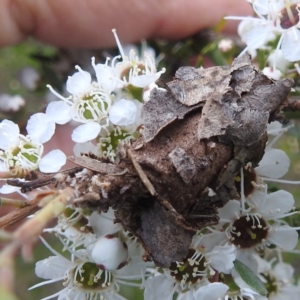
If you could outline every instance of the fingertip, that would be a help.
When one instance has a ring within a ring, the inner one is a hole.
[[[19,43],[24,40],[26,36],[20,29],[17,23],[14,18],[14,11],[15,7],[14,2],[12,2],[8,0],[1,0],[0,3],[0,18],[1,22],[0,31],[0,46],[11,45],[13,45]]]
[[[214,26],[226,15],[249,15],[251,11],[250,6],[246,1],[226,0],[214,0],[213,2],[204,0],[154,0],[150,1],[130,0],[125,1],[117,0],[106,1],[102,0],[92,0],[78,1],[74,6],[74,0],[0,0],[0,16],[1,20],[0,33],[0,45],[6,45],[19,43],[29,35],[44,42],[62,47],[93,48],[106,48],[116,45],[111,30],[115,27],[122,43],[138,42],[142,39],[146,39],[160,37],[168,39],[178,39],[195,33],[206,27]],[[226,31],[232,31],[236,30],[237,22],[227,22]]]
[[[205,28],[216,26],[226,15],[238,15],[243,16],[250,15],[252,12],[251,6],[246,1],[226,0],[214,0],[212,5],[212,1],[194,0],[182,0],[178,1],[169,2],[169,7],[165,8],[165,12],[157,22],[157,25],[153,33],[153,37],[173,38],[172,39],[184,37],[195,33]],[[224,28],[224,32],[232,33],[236,33],[238,23],[233,21],[227,21]]]

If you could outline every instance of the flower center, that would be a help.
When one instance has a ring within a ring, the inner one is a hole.
[[[134,134],[129,133],[117,126],[110,131],[106,137],[100,137],[98,146],[99,146],[104,156],[109,158],[110,160],[114,161],[116,154],[116,150],[120,142],[126,143],[133,139],[137,138],[138,133]]]
[[[75,107],[74,107],[77,117],[77,119],[82,120],[91,120],[98,121],[98,122],[106,118],[108,114],[109,107],[111,106],[111,101],[110,96],[99,90],[95,90],[94,92],[90,94],[85,96],[77,101],[75,101]]]
[[[121,80],[125,79],[126,80],[129,82],[130,82],[131,78],[137,76],[138,76],[143,74],[145,69],[145,65],[141,63],[139,63],[131,62],[128,67],[124,68],[122,71],[120,75]]]
[[[295,26],[299,21],[299,3],[295,4],[293,4],[287,3],[285,8],[281,10],[280,15],[280,24],[283,30],[284,29],[288,29],[291,27]]]
[[[175,281],[179,282],[183,289],[188,289],[191,285],[201,281],[201,280],[207,273],[206,262],[205,258],[202,253],[197,251],[194,249],[189,249],[187,257],[181,262],[173,262],[170,267],[170,272],[171,276],[175,279]]]
[[[268,273],[265,273],[261,274],[264,278],[266,282],[264,284],[268,292],[268,296],[272,295],[277,294],[278,290],[278,287],[275,278],[273,277]]]
[[[75,273],[74,277],[75,283],[84,289],[104,289],[111,285],[111,284],[113,280],[111,272],[104,270],[100,270],[96,264],[94,263],[88,262],[86,263],[85,263],[79,267],[77,267]]]
[[[249,248],[259,244],[267,237],[268,231],[267,223],[262,219],[260,215],[256,214],[249,215],[243,216],[236,220],[231,226],[226,229],[226,233],[231,242],[235,245],[241,248]]]
[[[30,140],[23,136],[21,136],[18,146],[12,148],[5,151],[0,151],[0,160],[6,163],[9,168],[19,167],[23,169],[30,170],[34,170],[38,168],[37,164],[42,152],[42,147],[39,145],[35,145],[30,142]]]

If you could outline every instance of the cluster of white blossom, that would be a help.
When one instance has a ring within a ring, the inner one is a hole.
[[[274,143],[287,130],[277,121],[268,126],[269,140],[266,152],[258,167],[253,169],[250,165],[241,172],[241,176],[236,178],[236,183],[240,190],[241,200],[230,200],[219,212],[220,221],[217,225],[206,228],[195,235],[189,249],[187,257],[182,262],[173,262],[169,268],[160,268],[151,263],[143,261],[143,248],[137,239],[123,229],[121,225],[114,222],[114,211],[110,208],[107,213],[100,213],[87,209],[69,206],[59,218],[56,227],[45,229],[45,232],[53,233],[58,237],[69,257],[59,253],[41,239],[54,255],[36,263],[36,275],[47,280],[31,288],[59,281],[63,282],[64,289],[44,299],[56,298],[60,300],[74,299],[78,300],[117,299],[125,299],[119,294],[120,284],[144,289],[144,300],[170,300],[175,298],[181,300],[214,300],[219,299],[230,300],[254,299],[258,300],[269,299],[275,300],[288,299],[292,296],[296,299],[300,298],[300,285],[294,281],[293,274],[294,270],[292,266],[283,262],[282,252],[293,252],[298,242],[298,228],[292,228],[283,219],[294,214],[294,197],[288,192],[281,190],[269,193],[265,181],[288,182],[279,178],[285,175],[291,162],[284,151],[273,148]],[[239,270],[236,261],[248,266],[247,271],[255,275],[266,288],[263,292],[251,284],[251,280],[247,280]]]
[[[277,79],[281,77],[283,73],[287,70],[287,66],[293,62],[300,60],[300,31],[299,33],[300,23],[299,17],[300,11],[300,4],[298,0],[246,0],[251,3],[256,16],[257,17],[237,17],[233,16],[225,18],[235,20],[241,20],[238,28],[238,32],[243,42],[245,42],[247,46],[244,51],[248,51],[252,56],[256,56],[256,50],[263,49],[270,53],[268,61],[269,66],[263,70],[266,75],[272,78]],[[268,43],[276,41],[277,45],[275,49]]]
[[[67,207],[64,214],[60,216],[56,226],[53,228],[45,229],[45,231],[55,233],[63,245],[65,252],[67,249],[70,258],[68,259],[55,250],[42,238],[41,239],[47,247],[54,255],[37,263],[35,269],[37,276],[48,280],[31,288],[35,288],[47,284],[59,281],[63,281],[64,289],[44,299],[51,299],[57,297],[60,299],[76,299],[80,300],[91,299],[125,299],[118,294],[121,285],[140,286],[138,279],[144,281],[147,269],[147,265],[142,259],[142,247],[136,240],[123,231],[121,226],[114,223],[114,213],[112,209],[105,213],[91,212],[87,209]]]
[[[119,293],[121,284],[144,289],[144,300],[217,300],[268,299],[277,300],[295,298],[300,300],[300,286],[293,278],[294,267],[283,262],[283,253],[295,251],[298,241],[298,229],[286,224],[285,218],[294,214],[294,198],[288,191],[280,190],[270,193],[266,182],[296,183],[280,179],[289,170],[290,160],[284,151],[273,148],[276,141],[287,129],[277,122],[269,124],[268,131],[270,139],[263,158],[256,169],[249,164],[235,180],[242,199],[232,199],[219,210],[220,223],[201,230],[194,236],[186,258],[180,262],[173,262],[169,268],[161,268],[143,260],[143,247],[137,239],[115,222],[114,211],[110,208],[105,214],[69,205],[54,227],[43,230],[57,236],[63,246],[64,255],[55,250],[42,238],[43,243],[54,255],[38,262],[35,270],[38,277],[47,280],[31,288],[34,288],[62,280],[63,289],[44,299],[75,300],[124,299]],[[155,82],[165,70],[157,71],[154,57],[145,51],[143,59],[132,50],[126,56],[114,31],[121,55],[108,60],[103,64],[98,64],[92,59],[94,76],[77,66],[77,72],[67,79],[66,89],[70,95],[65,97],[59,94],[49,85],[49,89],[61,100],[52,102],[48,105],[45,114],[37,113],[30,118],[27,125],[28,136],[21,135],[17,125],[7,119],[0,123],[0,172],[11,172],[20,169],[56,172],[65,164],[66,156],[59,150],[54,150],[43,157],[43,143],[49,141],[55,131],[55,124],[65,124],[71,120],[81,123],[72,132],[72,139],[76,144],[73,153],[90,152],[114,160],[115,150],[119,143],[124,143],[139,136],[141,123],[141,108]],[[258,18],[244,18],[239,30],[250,51],[260,48],[275,34],[280,34],[275,60],[282,54],[285,59],[292,61],[300,59],[299,49],[293,45],[300,38],[299,31],[298,2],[290,1],[251,0]],[[6,185],[1,188],[1,194],[16,191]],[[262,283],[263,289],[252,282]],[[246,267],[246,273],[240,270]]]
[[[66,162],[66,156],[60,149],[53,150],[42,157],[44,148],[43,144],[50,140],[55,131],[55,124],[45,113],[37,113],[32,115],[28,121],[26,129],[27,129],[28,135],[24,135],[20,134],[19,126],[10,120],[3,120],[0,124],[0,172],[7,173],[16,176],[20,170],[39,170],[43,172],[57,172]],[[1,193],[11,193],[19,189],[5,184],[0,190]]]
[[[61,100],[48,103],[45,113],[37,113],[31,116],[27,125],[28,136],[21,135],[18,125],[9,120],[4,120],[0,125],[0,172],[9,172],[21,170],[37,170],[48,173],[58,171],[66,162],[66,155],[61,150],[54,150],[43,157],[43,144],[51,139],[55,131],[55,124],[63,125],[72,120],[82,124],[75,128],[72,134],[72,140],[76,143],[74,147],[74,154],[78,155],[83,152],[90,152],[100,156],[104,155],[113,161],[115,157],[115,151],[120,142],[125,143],[139,136],[140,132],[142,103],[146,100],[144,95],[149,95],[149,91],[155,86],[155,82],[165,70],[157,71],[152,48],[146,49],[143,54],[143,58],[139,57],[134,49],[129,50],[128,57],[124,52],[116,34],[113,30],[121,55],[112,58],[108,58],[104,64],[96,64],[92,57],[92,66],[96,74],[92,75],[76,66],[77,71],[67,79],[66,90],[71,95],[64,97],[57,93],[52,87],[48,86],[51,92]],[[0,190],[3,193],[10,193],[19,189],[5,184]]]
[[[75,147],[76,151],[90,151],[97,155],[104,155],[113,160],[115,155],[115,150],[120,141],[125,142],[138,136],[141,123],[141,108],[144,101],[143,95],[145,90],[149,89],[165,70],[156,71],[155,58],[145,50],[141,59],[132,48],[126,56],[115,32],[113,30],[121,55],[111,59],[108,57],[105,64],[96,64],[94,58],[92,58],[92,65],[95,72],[95,81],[91,74],[76,66],[77,72],[68,78],[66,85],[66,89],[71,94],[67,97],[63,97],[53,90],[51,86],[49,88],[61,101],[51,102],[46,109],[46,113],[56,124],[64,124],[72,120],[81,124],[73,130],[72,139],[74,142],[79,143]],[[97,145],[91,144],[91,141],[96,139]]]

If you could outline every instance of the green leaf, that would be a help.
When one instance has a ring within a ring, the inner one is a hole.
[[[237,272],[246,284],[259,294],[263,296],[267,295],[267,291],[264,284],[263,283],[251,269],[250,269],[244,264],[238,260],[235,260],[234,263],[235,268]]]

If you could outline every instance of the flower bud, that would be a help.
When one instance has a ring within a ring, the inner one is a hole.
[[[94,261],[98,266],[100,268],[106,270],[116,270],[121,268],[127,264],[128,256],[128,251],[126,243],[124,243],[118,238],[111,235],[107,235],[102,237],[96,242],[92,251],[91,256]]]

